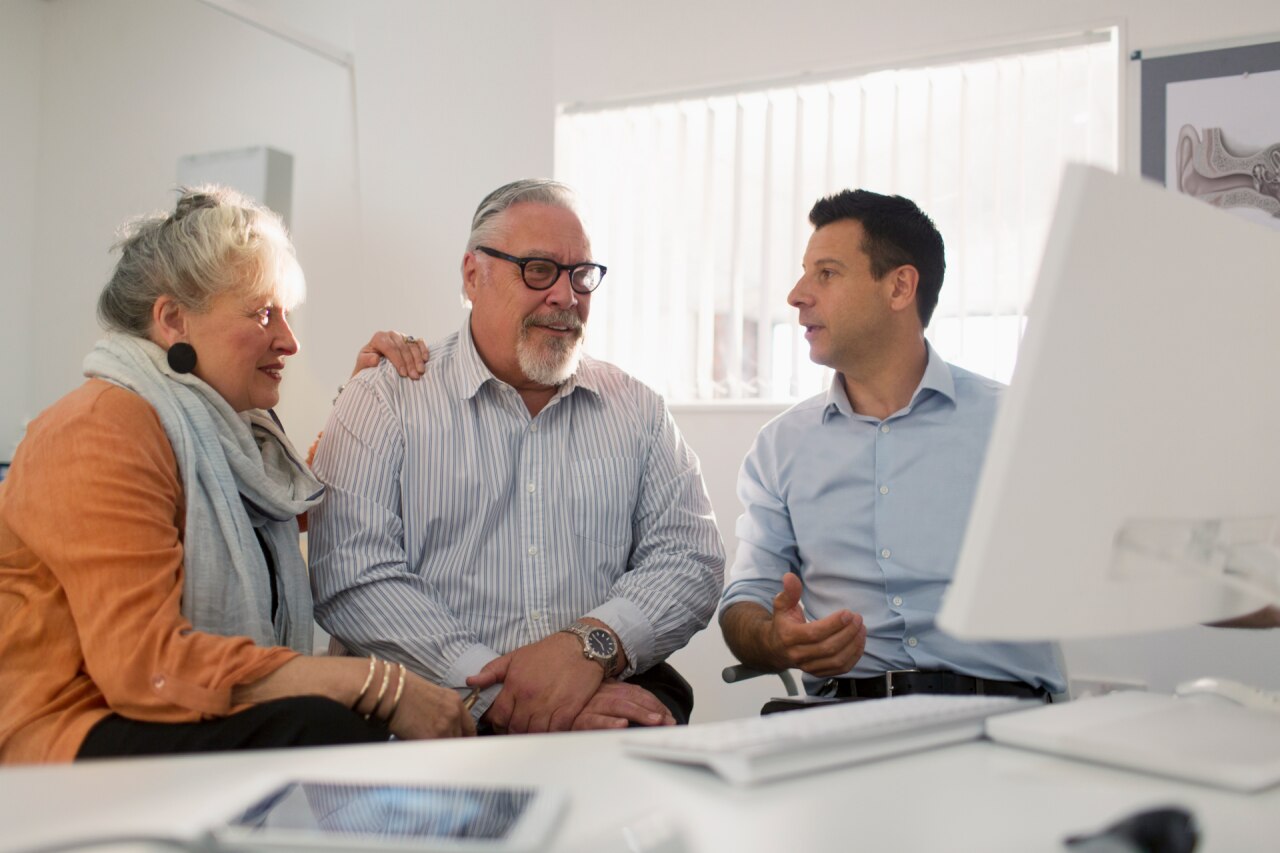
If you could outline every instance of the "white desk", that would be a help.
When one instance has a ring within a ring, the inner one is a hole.
[[[618,742],[625,733],[587,733],[249,753],[211,757],[113,761],[55,767],[0,769],[0,851],[77,838],[132,833],[191,835],[281,779],[307,775],[350,779],[557,784],[570,790],[570,805],[551,849],[571,852],[627,850],[620,828],[658,813],[680,826],[686,851],[965,850],[1060,851],[1064,835],[1097,828],[1138,809],[1175,804],[1191,809],[1201,825],[1201,851],[1276,850],[1280,836],[1280,787],[1250,797],[1088,765],[979,741],[748,789],[733,789],[701,769],[665,765],[624,755]]]

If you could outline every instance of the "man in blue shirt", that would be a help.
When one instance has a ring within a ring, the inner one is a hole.
[[[923,335],[936,306],[945,268],[943,240],[927,215],[907,199],[857,190],[821,199],[810,212],[813,232],[803,260],[803,273],[787,299],[798,310],[812,360],[836,370],[830,390],[795,406],[763,427],[742,467],[737,490],[746,510],[737,522],[738,550],[720,608],[720,622],[729,647],[744,663],[762,670],[802,669],[808,692],[844,698],[872,698],[909,692],[974,693],[1043,697],[1066,689],[1051,646],[1042,644],[974,643],[954,639],[937,630],[934,619],[954,570],[1002,388],[1000,384],[940,360]]]

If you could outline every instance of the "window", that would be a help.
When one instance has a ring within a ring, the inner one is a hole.
[[[1104,30],[1003,56],[870,73],[856,77],[657,102],[564,108],[556,120],[556,175],[577,190],[585,203],[594,254],[611,269],[592,307],[590,351],[628,370],[675,401],[730,399],[788,400],[818,392],[830,374],[811,363],[793,310],[786,303],[809,236],[808,209],[821,196],[851,186],[908,196],[933,217],[947,244],[948,271],[928,337],[944,358],[1003,381],[1010,377],[1062,167],[1070,159],[1116,169],[1118,58],[1114,32]]]

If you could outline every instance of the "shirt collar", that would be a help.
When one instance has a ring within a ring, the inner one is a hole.
[[[908,406],[898,414],[907,414],[921,400],[923,395],[935,393],[941,394],[954,403],[955,393],[954,379],[948,364],[940,357],[926,339],[927,360],[925,370]],[[847,417],[857,417],[848,399],[840,373],[836,371],[828,388],[821,416],[824,423],[837,414]]]
[[[938,355],[926,339],[927,358],[926,369],[913,396],[910,408],[914,406],[925,391],[932,391],[944,396],[954,404],[956,397],[954,378],[949,365],[942,359]]]
[[[470,314],[468,312],[458,336],[458,366],[457,377],[460,396],[464,399],[473,398],[488,381],[501,382],[481,359],[470,330]],[[558,390],[553,400],[566,397],[580,387],[598,397],[601,393],[594,361],[584,354],[577,369]]]
[[[457,353],[457,377],[459,393],[463,399],[469,399],[475,396],[485,383],[496,378],[482,360],[475,346],[470,327],[471,314],[467,313],[458,336]]]

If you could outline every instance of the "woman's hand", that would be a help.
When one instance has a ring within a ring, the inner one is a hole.
[[[436,686],[411,673],[406,673],[405,689],[387,725],[398,739],[428,739],[475,735],[475,724],[470,712],[463,708],[462,700],[456,691]]]
[[[274,672],[254,682],[232,688],[232,705],[254,704],[288,696],[321,695],[332,699],[360,714],[387,721],[391,732],[403,739],[439,738],[475,734],[475,723],[456,691],[435,686],[405,669],[404,689],[397,704],[394,699],[399,686],[400,666],[389,662],[351,657],[299,656],[287,662]]]
[[[383,357],[391,362],[401,376],[416,379],[420,378],[430,354],[425,343],[412,335],[404,335],[395,331],[379,331],[374,334],[366,345],[359,350],[352,376],[364,369],[376,366]]]

